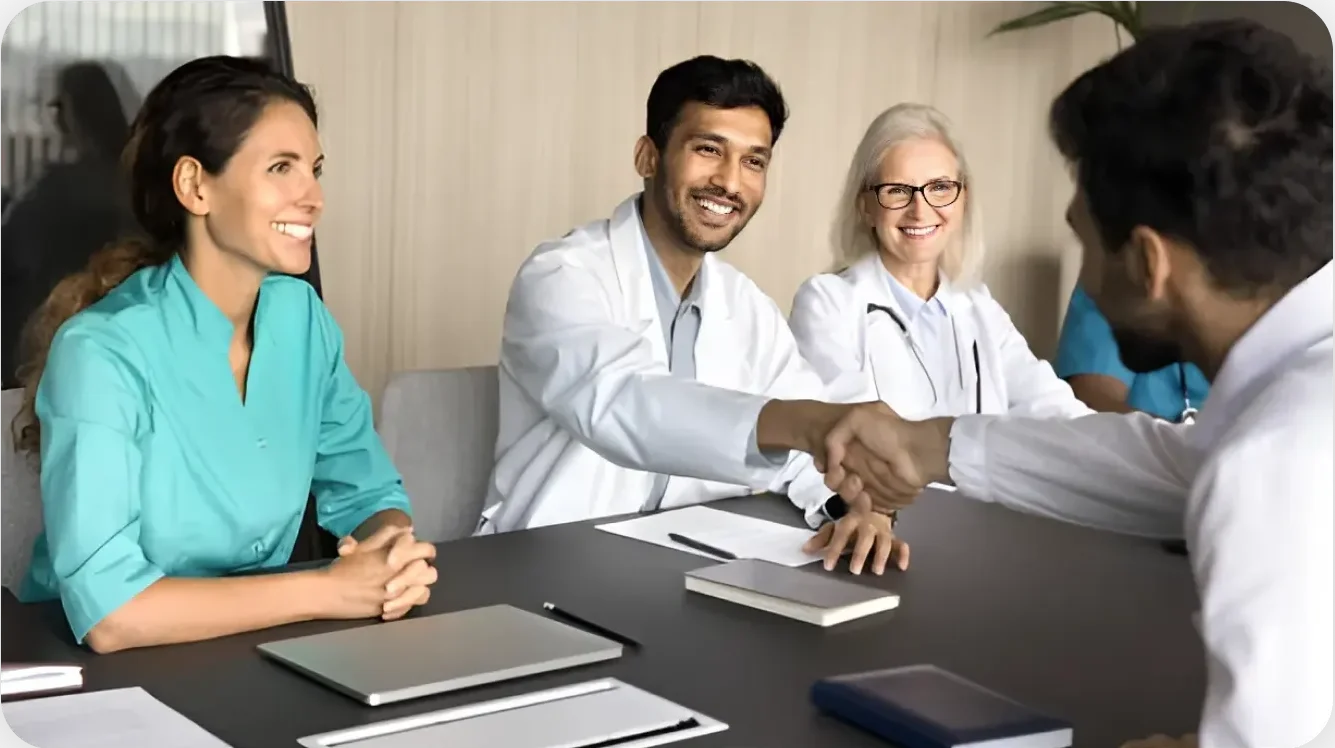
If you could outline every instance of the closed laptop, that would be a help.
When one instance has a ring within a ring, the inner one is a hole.
[[[622,656],[622,645],[546,617],[504,604],[360,627],[266,643],[257,647],[262,654],[351,697],[372,706],[390,703],[614,659]]]

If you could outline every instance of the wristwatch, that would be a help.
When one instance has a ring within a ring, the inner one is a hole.
[[[834,493],[822,506],[822,512],[826,518],[832,521],[837,521],[843,517],[848,513],[848,503],[840,496]],[[887,512],[879,510],[872,510],[878,513],[887,515],[890,520],[892,528],[897,525],[898,511],[891,511]]]

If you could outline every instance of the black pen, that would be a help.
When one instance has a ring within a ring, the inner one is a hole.
[[[680,544],[725,560],[736,560],[737,556],[731,552],[711,546],[676,533],[668,533],[668,537],[673,541]]]
[[[545,602],[543,606],[545,610],[556,616],[599,635],[637,649],[640,645],[637,641],[561,609],[549,602]]]

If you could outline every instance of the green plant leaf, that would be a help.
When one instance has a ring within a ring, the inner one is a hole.
[[[1143,13],[1140,2],[1116,2],[1107,4],[1115,6],[1117,10],[1115,15],[1109,15],[1119,24],[1136,40],[1143,35],[1144,28]]]
[[[999,25],[990,32],[988,36],[1019,30],[1028,29],[1046,25],[1053,22],[1083,15],[1089,12],[1101,12],[1094,7],[1096,3],[1074,2],[1057,2],[1026,15],[1010,20]]]

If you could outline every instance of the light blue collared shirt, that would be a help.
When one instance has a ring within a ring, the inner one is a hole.
[[[19,597],[25,601],[60,599],[76,640],[81,641],[98,622],[163,577],[209,577],[288,564],[310,494],[315,494],[318,524],[337,536],[346,536],[372,515],[388,508],[411,512],[400,478],[374,430],[370,402],[345,365],[341,331],[310,285],[298,279],[275,275],[263,281],[254,318],[254,338],[244,403],[227,358],[235,327],[197,285],[178,257],[163,265],[139,270],[98,302],[69,319],[56,334],[35,400],[41,428],[41,489],[45,524]]]
[[[652,285],[668,353],[669,371],[672,376],[692,380],[696,378],[695,346],[701,325],[701,308],[699,272],[689,285],[685,300],[680,296],[641,223],[639,227],[649,266]],[[657,473],[649,496],[642,508],[645,512],[659,509],[666,492],[669,476]]]
[[[924,300],[900,282],[887,270],[882,269],[897,304],[904,314],[910,340],[915,344],[939,404],[951,401],[962,386],[954,329],[948,309],[939,297],[939,292],[929,300]]]
[[[669,371],[672,377],[696,379],[696,363],[695,350],[702,322],[703,284],[701,274],[707,271],[703,264],[690,284],[684,299],[678,293],[650,240],[641,220],[639,226],[642,243],[646,252],[655,299],[668,353]],[[747,459],[753,465],[780,468],[788,459],[788,451],[766,452],[759,449],[757,429],[753,427]],[[658,474],[641,511],[655,511],[661,506],[670,476]]]
[[[695,346],[701,325],[701,297],[698,276],[690,283],[684,300],[679,294],[641,224],[641,234],[648,258],[651,279],[668,354],[670,372],[674,376],[693,380],[696,375]]]

